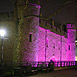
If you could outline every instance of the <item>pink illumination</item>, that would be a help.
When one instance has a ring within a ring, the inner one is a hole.
[[[71,67],[71,62],[70,65]]]
[[[58,64],[58,67],[60,67],[60,61]]]
[[[62,66],[64,66],[64,62],[62,62]]]
[[[45,61],[45,53],[46,53],[46,57],[46,61],[50,61],[51,59],[55,59],[52,61],[61,61],[59,60],[63,61],[67,61],[67,50],[66,52],[67,48],[66,49],[67,45],[67,38],[66,38],[63,36],[57,34],[53,32],[52,32],[49,30],[39,27],[39,48],[38,57],[38,61]],[[45,48],[46,46],[46,51],[47,52],[45,52]],[[47,31],[46,35],[45,32],[45,31]],[[45,37],[47,37],[46,41],[45,38]],[[62,39],[62,43],[61,42],[61,37]],[[45,46],[45,42],[47,45]],[[61,43],[62,45],[62,49],[61,47]],[[62,54],[62,58],[61,56]],[[60,53],[61,52],[63,53]],[[41,55],[42,55],[42,56],[41,57]],[[52,58],[53,57],[55,58]]]
[[[75,41],[74,37],[75,39],[75,37],[73,32],[74,30],[69,30],[71,29],[67,30],[68,32],[68,38],[65,37],[50,31],[51,30],[49,30],[39,27],[39,45],[38,49],[39,47],[38,56],[38,61],[44,61],[45,63],[45,59],[47,61],[53,60],[54,62],[59,61],[76,61],[74,60],[75,54],[75,50],[70,48],[70,50],[68,50],[68,43],[70,46],[74,46],[75,42],[71,43],[70,44],[70,40],[73,41]],[[64,63],[66,64],[62,63],[62,66],[66,66],[69,65],[69,64]],[[72,34],[73,33],[72,35],[73,37],[74,38],[70,38],[71,32]],[[60,66],[60,63],[57,65]],[[70,65],[73,65],[73,64],[70,63]],[[45,39],[46,36],[46,41]],[[45,45],[46,42],[46,47]],[[73,54],[72,52],[73,50]],[[46,57],[45,55],[46,53]]]
[[[65,61],[65,66],[67,66],[66,62]]]
[[[26,12],[22,13],[25,15],[23,16],[29,16],[31,17],[24,17],[24,21],[21,22],[24,23],[20,25],[20,39],[19,37],[20,41],[20,56],[21,54],[20,58],[21,60],[19,61],[26,62],[50,62],[52,60],[54,63],[55,61],[55,66],[60,66],[60,65],[64,66],[69,65],[74,65],[70,63],[69,62],[71,61],[75,61],[75,29],[74,31],[75,25],[73,24],[67,24],[67,37],[64,36],[62,32],[61,34],[59,30],[58,32],[58,29],[54,26],[52,26],[54,28],[52,28],[51,29],[51,25],[47,24],[47,26],[44,25],[46,24],[44,23],[39,23],[39,18],[34,16],[30,16],[31,15],[35,15],[39,16],[40,14],[40,7],[41,9],[40,5],[34,4],[33,3],[29,3],[29,5],[24,11]],[[67,63],[63,63],[63,61],[66,61],[69,63],[65,64]],[[47,29],[42,28],[42,27],[46,27]],[[37,64],[34,65],[37,66]],[[58,64],[56,63],[59,62]],[[41,27],[39,26],[43,26]],[[47,27],[48,25],[48,28],[47,28]],[[62,65],[61,63],[62,61]],[[75,66],[75,63],[74,64]]]
[[[74,51],[75,41],[74,30],[70,29],[67,29],[68,34],[67,32],[67,34],[68,38],[67,38],[63,36],[50,31],[50,30],[42,28],[43,27],[38,27],[37,26],[38,30],[35,34],[35,32],[31,33],[31,32],[28,34],[32,34],[33,38],[32,36],[32,40],[34,40],[36,41],[33,41],[29,43],[29,47],[25,53],[27,56],[28,57],[24,56],[25,58],[25,60],[31,61],[33,58],[33,62],[34,61],[40,62],[39,61],[43,62],[47,61],[50,62],[51,60],[55,62],[55,66],[57,66],[58,65],[59,68],[61,64],[61,62],[62,62],[62,66],[69,66],[70,64],[70,66],[74,64],[68,62],[67,64],[62,61],[66,61],[75,61],[75,49]],[[28,53],[30,49],[32,50],[30,51],[32,52]],[[38,36],[36,40],[35,40],[35,37]],[[56,64],[56,62],[59,62],[57,65]],[[35,47],[32,46],[36,45],[35,46]],[[27,45],[26,43],[25,46]],[[30,57],[31,55],[31,59]],[[36,65],[37,67],[37,64]]]
[[[75,28],[74,30],[75,26],[74,24],[67,24],[67,30],[68,34],[67,32],[68,39],[67,46],[68,57],[68,61],[75,61],[75,47],[74,49],[75,45]],[[71,65],[71,64],[70,63],[70,65]]]

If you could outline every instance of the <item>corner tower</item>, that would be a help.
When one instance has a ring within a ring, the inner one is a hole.
[[[39,16],[40,12],[40,6],[38,1],[40,0],[25,0],[28,1],[24,3],[24,7],[21,9],[20,8],[21,12],[21,18],[19,23],[20,29],[20,54],[21,58],[20,58],[22,62],[37,61],[38,59],[37,52],[38,54],[38,38],[39,34],[38,36],[39,24],[39,17],[36,16]],[[22,1],[24,0],[21,0],[20,4],[22,2],[23,3]]]
[[[75,33],[76,33],[75,29],[75,25],[73,24],[67,24],[67,35],[68,39],[67,44],[67,49],[68,57],[68,61],[75,61],[75,47],[76,49],[75,44]]]

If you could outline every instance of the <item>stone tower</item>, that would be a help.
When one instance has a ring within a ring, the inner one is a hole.
[[[39,34],[38,36],[39,24],[39,17],[36,16],[39,16],[40,12],[40,6],[38,1],[40,0],[18,0],[18,18],[21,20],[19,20],[20,34],[20,61],[25,62],[33,61],[37,61],[38,57],[37,55],[38,51],[38,38]]]
[[[68,61],[75,61],[75,31],[76,33],[75,29],[75,25],[73,24],[67,24],[67,37],[68,37],[67,41],[68,39],[67,43],[67,47],[68,57]]]

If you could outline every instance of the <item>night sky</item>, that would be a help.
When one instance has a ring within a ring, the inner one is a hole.
[[[63,7],[62,11],[60,13],[53,17],[54,20],[60,24],[64,24],[68,23],[72,22],[70,23],[75,23],[77,19],[76,20],[77,16],[77,9],[76,11],[77,7],[77,3],[71,3],[67,4],[67,5]],[[59,8],[64,1],[62,0],[50,0],[46,1],[46,0],[41,0],[43,5],[45,6],[42,6],[42,12],[44,16],[47,15],[45,16],[49,16],[58,9],[59,9]],[[45,3],[43,3],[43,1],[47,2]],[[44,9],[45,8],[47,9]]]
[[[63,7],[62,11],[55,16],[51,18],[55,21],[55,25],[60,24],[65,25],[63,24],[71,23],[75,23],[77,26],[77,2],[72,2],[70,3],[69,3],[65,6]],[[64,1],[69,1],[67,0],[40,0],[41,10],[42,15],[45,17],[47,17],[54,13],[56,11],[57,11]],[[15,0],[0,0],[0,12],[8,12],[13,11],[14,7]]]
[[[77,23],[76,20],[77,22],[77,2],[73,3],[72,1],[72,3],[68,3],[67,5],[63,7],[62,11],[58,14],[55,16],[51,18],[56,21],[54,22],[56,23],[62,24],[71,23]],[[59,8],[62,4],[64,1],[68,1],[66,0],[40,0],[41,8],[42,15],[45,17],[47,17],[54,13],[54,12],[58,10],[56,9],[60,9]],[[13,9],[14,5],[14,3],[12,3],[16,1],[14,0],[0,0],[0,12],[6,12],[4,11],[8,12],[6,11],[10,12],[8,11],[13,11],[14,7]]]

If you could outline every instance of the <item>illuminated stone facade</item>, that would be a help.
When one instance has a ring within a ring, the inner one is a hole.
[[[36,17],[37,14],[39,16],[40,14],[40,6],[37,2],[36,4],[37,1],[33,3],[31,3],[29,2],[26,7],[25,9],[24,6],[22,4],[23,2],[21,1],[18,5],[18,10],[19,8],[20,10],[18,12],[18,17],[20,19],[19,23],[20,29],[20,51],[21,61],[25,62],[30,61],[43,61],[43,62],[52,60],[59,61],[75,61],[75,47],[74,49],[75,45],[75,30],[74,30],[75,28],[73,24],[67,24],[67,32],[69,32],[65,34],[65,32],[61,30],[61,31],[57,28],[54,26],[49,24],[42,20],[40,21],[42,22],[39,22],[39,18],[40,17]],[[69,46],[70,44],[70,49],[68,48]],[[20,5],[22,5],[22,7],[19,6]],[[71,35],[72,33],[72,37],[71,39]],[[19,15],[20,14],[21,12],[21,15]],[[73,29],[71,28],[74,27]],[[72,43],[70,42],[73,41]]]
[[[13,17],[12,18],[10,17],[12,20],[7,19],[8,22],[10,22],[5,24],[9,24],[9,28],[7,25],[8,28],[10,40],[8,40],[8,44],[10,44],[6,46],[6,49],[4,49],[4,51],[6,55],[3,55],[7,57],[7,55],[8,55],[8,61],[11,62],[9,61],[18,62],[24,62],[35,61],[39,61],[43,62],[52,60],[57,61],[75,61],[75,28],[74,24],[67,24],[67,33],[66,33],[62,30],[57,28],[53,25],[49,24],[49,23],[42,20],[42,18],[40,22],[39,20],[41,19],[38,17],[36,17],[40,15],[40,7],[39,2],[36,1],[38,0],[33,0],[35,2],[32,2],[32,0],[29,0],[29,2],[28,3],[23,0],[18,0],[16,4],[14,12],[14,16],[10,15]],[[6,61],[7,61],[5,57],[4,59]],[[0,21],[3,22],[3,21],[4,20]],[[6,42],[5,44],[7,44]],[[5,50],[7,49],[7,51]],[[8,54],[6,53],[10,53]]]
[[[68,34],[67,32],[68,40],[67,45],[69,46],[67,47],[68,53],[68,60],[71,61],[75,59],[75,55],[76,51],[75,53],[76,48],[75,43],[75,28],[74,30],[75,26],[74,24],[70,25],[72,24],[67,24],[67,30]]]
[[[38,61],[51,61],[49,60],[54,59],[56,61],[75,61],[75,26],[72,24],[67,24],[67,31],[70,31],[67,33],[67,37],[66,37],[62,35],[57,34],[51,31],[51,28],[50,30],[42,28],[43,27],[39,27],[39,45],[38,58],[39,56]],[[71,28],[74,27],[73,29]],[[69,25],[69,29],[68,27]],[[70,49],[69,47],[70,45]]]

